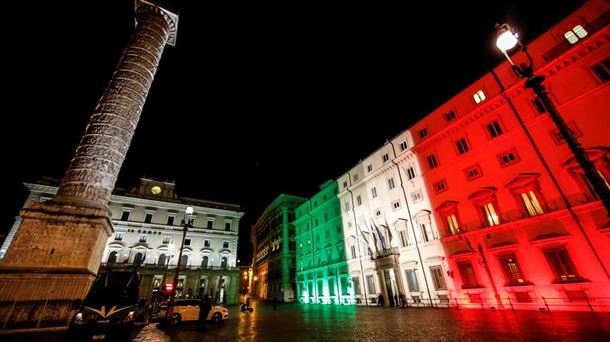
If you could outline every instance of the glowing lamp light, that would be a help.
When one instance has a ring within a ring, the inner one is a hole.
[[[504,53],[509,50],[515,47],[518,43],[518,33],[513,33],[508,24],[504,24],[499,27],[497,31],[497,35],[496,46]]]
[[[186,214],[190,215],[193,214],[193,207],[191,206],[187,206],[186,211],[185,210]]]

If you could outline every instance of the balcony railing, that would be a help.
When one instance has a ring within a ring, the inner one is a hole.
[[[179,270],[227,270],[231,271],[240,269],[238,267],[222,266],[208,266],[204,267],[196,265],[181,265]],[[171,270],[175,269],[176,265],[161,266],[154,264],[145,264],[138,267],[141,269],[146,269]],[[132,263],[114,263],[111,267],[115,269],[128,268],[134,267]],[[105,268],[107,265],[107,263],[102,263],[100,267]]]
[[[399,248],[397,247],[392,247],[390,248],[385,248],[373,253],[371,257],[373,259],[377,259],[387,257],[393,255],[400,255]]]

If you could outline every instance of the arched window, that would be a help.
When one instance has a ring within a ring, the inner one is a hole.
[[[221,262],[221,266],[222,268],[226,268],[227,266],[227,257],[222,257]]]
[[[182,255],[181,259],[180,260],[180,266],[182,267],[186,267],[188,262],[188,256],[186,255]]]
[[[202,257],[201,268],[208,268],[209,258],[207,255]]]
[[[118,252],[116,251],[112,251],[109,255],[107,261],[107,263],[115,263],[117,260]]]
[[[165,254],[161,254],[159,257],[157,265],[163,267],[165,266],[166,260],[167,259]]]
[[[144,257],[144,256],[142,252],[138,252],[134,257],[133,264],[135,265],[139,265],[143,263]]]

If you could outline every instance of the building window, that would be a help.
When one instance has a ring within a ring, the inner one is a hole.
[[[393,178],[390,178],[387,180],[388,184],[388,188],[391,190],[395,188],[395,183]]]
[[[374,277],[373,275],[367,275],[366,278],[367,283],[367,287],[368,293],[375,293],[377,292],[376,289]]]
[[[436,194],[441,193],[448,190],[448,188],[445,180],[444,179],[440,181],[433,184],[433,188]]]
[[[456,147],[458,152],[458,154],[462,154],[468,151],[469,150],[469,146],[466,139],[465,138],[461,138],[455,142]]]
[[[350,209],[350,203],[351,202],[348,201],[344,202],[345,213],[346,211],[347,213]]]
[[[462,289],[476,288],[481,287],[478,283],[471,261],[461,261],[457,263],[460,274],[462,281]]]
[[[387,153],[383,155],[382,158],[382,159],[384,163],[388,161],[389,160],[389,156]]]
[[[374,169],[373,168],[372,164],[368,164],[367,167],[367,171],[370,172]]]
[[[565,139],[561,133],[557,128],[556,130],[550,131],[550,133],[554,141],[557,145],[565,143]],[[574,138],[579,138],[582,136],[582,132],[579,130],[574,121],[571,122],[567,124],[567,125]]]
[[[408,147],[408,145],[406,141],[404,141],[400,143],[399,148],[400,146],[400,151],[403,151],[407,149]]]
[[[359,177],[358,174],[355,174],[351,177],[353,178],[353,182],[357,182]]]
[[[570,257],[566,248],[562,246],[563,247],[549,248],[544,250],[544,254],[553,272],[555,278],[553,282],[556,283],[584,281],[578,274]]]
[[[610,79],[610,59],[606,60],[591,67],[593,71],[597,77],[602,83],[607,83]]]
[[[211,245],[211,241],[209,240],[204,240],[204,247],[210,247]]]
[[[143,234],[140,234],[139,237],[139,242],[145,243],[147,240],[147,235]]]
[[[564,34],[565,39],[571,44],[575,44],[578,40],[583,38],[587,36],[588,32],[580,25],[576,25],[572,30],[568,31]]]
[[[461,232],[460,228],[459,219],[457,208],[458,202],[454,201],[444,201],[436,210],[439,214],[444,222],[447,234],[448,235],[453,235],[457,234]]]
[[[130,211],[126,210],[123,210],[122,213],[121,217],[121,221],[128,221],[130,216]]]
[[[442,273],[442,269],[440,265],[436,266],[430,266],[430,272],[433,283],[435,290],[447,290],[447,287]]]
[[[424,128],[419,131],[419,135],[420,139],[421,139],[425,138],[428,134],[428,132],[427,128]]]
[[[508,254],[499,255],[498,259],[501,265],[507,280],[506,286],[517,285],[522,285],[526,284],[523,274],[520,268],[514,253],[506,253]]]
[[[201,268],[205,268],[204,269],[208,267],[209,259],[210,258],[206,255],[205,255],[202,257]]]
[[[231,222],[225,222],[225,231],[230,231],[231,229]]]
[[[467,181],[471,181],[478,178],[482,176],[482,172],[479,165],[475,164],[463,170]]]
[[[166,224],[170,226],[173,226],[174,224],[175,216],[168,216],[167,218],[167,222]]]
[[[162,241],[163,244],[170,244],[171,242],[171,237],[169,236],[163,236]]]
[[[401,246],[402,247],[407,247],[408,245],[408,234],[406,229],[404,230],[399,230],[399,235]]]
[[[184,241],[184,245],[187,246],[189,246],[191,244],[191,240],[190,238],[186,238]]]
[[[498,123],[497,119],[486,125],[487,131],[491,138],[493,138],[497,137],[503,133],[503,131],[501,127],[499,121]]]
[[[351,245],[350,247],[351,257],[353,259],[357,258],[356,257],[356,247],[355,245]]]
[[[362,205],[362,200],[360,195],[359,194],[356,198],[356,201],[358,206]]]
[[[427,159],[428,163],[430,169],[433,169],[437,167],[438,166],[438,162],[436,156],[434,155],[430,155],[426,157],[428,158]]]
[[[380,209],[376,209],[375,212],[375,216],[379,217],[380,215],[381,217],[381,213]]]
[[[411,179],[415,178],[415,174],[414,167],[410,166],[412,167],[407,168],[406,171],[407,175],[409,180],[413,180]]]
[[[117,241],[122,241],[124,237],[124,233],[122,232],[116,232],[114,236],[114,240]]]
[[[445,120],[448,122],[454,120],[456,116],[455,112],[452,110],[444,114],[445,117]]]
[[[207,219],[209,220],[207,220],[206,229],[213,229],[213,225],[214,221],[212,220]]]
[[[547,111],[546,107],[542,101],[537,97],[531,100],[535,108],[538,115],[546,113]]]
[[[372,198],[376,198],[377,196],[377,192],[375,187],[374,186],[371,190],[371,192]]]
[[[144,222],[146,223],[150,223],[152,222],[153,214],[151,213],[147,213],[145,214],[145,218]]]
[[[392,202],[393,211],[394,210],[396,210],[400,208],[400,201],[399,200]]]
[[[473,203],[478,210],[483,226],[489,227],[501,224],[500,212],[497,205],[496,194],[497,189],[493,188],[483,188],[468,197]]]
[[[504,167],[511,165],[520,161],[520,158],[515,149],[502,153],[498,154],[497,158],[501,166]]]
[[[485,92],[484,94],[483,90],[478,90],[473,96],[473,98],[476,104],[478,104],[486,99]]]
[[[344,181],[343,183],[343,187],[346,188],[347,188],[348,184],[347,181]]]
[[[523,213],[531,217],[539,215],[544,213],[546,208],[546,204],[540,191],[540,187],[538,181],[540,174],[521,174],[512,180],[506,186],[513,194]]]
[[[359,278],[357,277],[352,277],[352,282],[354,289],[354,294],[357,295],[361,295],[361,290],[359,282]]]
[[[222,248],[229,248],[229,243],[230,245],[229,241],[223,241],[223,245]]]
[[[416,191],[411,193],[411,197],[413,202],[417,202],[422,200],[423,198],[422,192],[419,190]]]

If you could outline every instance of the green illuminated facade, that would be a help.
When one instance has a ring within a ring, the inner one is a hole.
[[[337,197],[338,189],[337,182],[330,180],[319,186],[321,190],[310,199],[295,209],[295,217],[296,264],[297,270],[296,275],[297,297],[301,303],[332,304],[348,304],[353,295],[349,279],[348,266],[346,261],[340,203]]]

